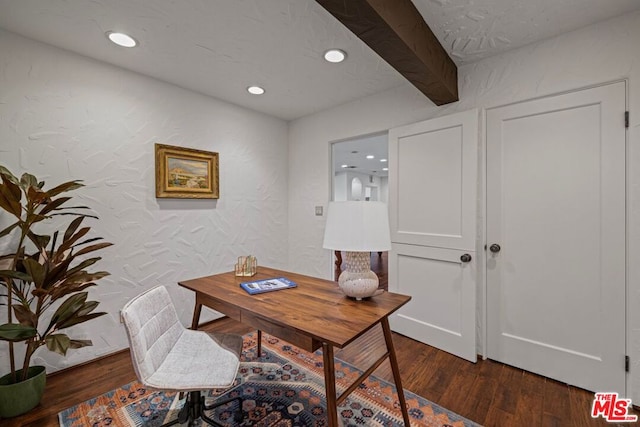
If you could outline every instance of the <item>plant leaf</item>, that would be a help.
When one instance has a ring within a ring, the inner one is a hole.
[[[85,302],[89,292],[82,292],[71,296],[60,305],[54,314],[51,320],[49,326],[48,330],[54,325],[64,321],[72,316],[79,310],[82,308]]]
[[[16,176],[11,173],[10,170],[5,167],[0,165],[0,175],[1,175],[8,180],[17,185],[18,185],[19,182]]]
[[[27,194],[27,200],[35,205],[39,205],[45,203],[50,199],[47,193],[41,190],[41,188],[37,186],[32,186],[28,187]]]
[[[22,214],[22,209],[20,201],[21,199],[20,193],[16,196],[14,188],[18,187],[11,182],[3,180],[3,181],[0,185],[0,207],[9,213],[20,219]]]
[[[29,231],[27,235],[31,241],[35,244],[37,248],[41,250],[46,248],[51,238],[51,236],[45,235],[38,235],[29,230]]]
[[[60,253],[65,251],[71,248],[74,243],[76,242],[90,231],[90,227],[84,227],[80,229],[75,233],[71,236],[67,237],[66,231],[62,242],[57,251]]]
[[[29,305],[15,304],[12,307],[17,320],[19,321],[21,325],[36,328],[37,324],[37,316],[31,311]]]
[[[30,187],[33,186],[37,187],[38,183],[37,178],[31,174],[27,173],[25,173],[21,176],[20,180],[20,184],[23,189],[26,190]]]
[[[70,198],[72,197],[61,197],[59,198],[51,201],[43,205],[42,209],[38,212],[38,214],[44,216],[51,211],[56,209],[63,204],[72,199]]]
[[[15,228],[19,225],[20,225],[20,221],[17,222],[0,231],[0,238],[5,236],[7,235]]]
[[[99,301],[87,301],[84,305],[76,314],[79,316],[84,316],[90,313],[99,305]]]
[[[107,313],[105,312],[99,312],[97,313],[92,313],[87,315],[81,316],[75,316],[75,315],[68,319],[63,322],[56,324],[59,329],[67,328],[87,321],[104,315]]]
[[[63,213],[54,213],[49,215],[49,217],[58,216],[62,216],[66,215],[73,216],[77,216],[82,215],[80,216],[91,218],[98,219],[98,217],[94,215],[84,214],[77,213],[73,212],[67,212]]]
[[[47,192],[51,198],[63,192],[71,191],[85,186],[78,180],[73,181],[65,182],[51,189]]]
[[[37,331],[35,328],[19,324],[11,323],[0,325],[0,340],[15,342],[22,341],[32,338],[37,336]]]
[[[46,267],[40,264],[32,258],[28,258],[22,261],[26,269],[28,275],[30,276],[36,287],[41,288],[44,282],[46,273]]]
[[[32,279],[30,275],[26,273],[18,271],[12,270],[0,270],[0,277],[5,277],[24,281],[25,282],[32,282]]]
[[[69,337],[65,334],[49,334],[45,339],[46,345],[49,350],[57,353],[64,356],[69,348],[71,343]]]
[[[72,349],[76,349],[88,346],[92,346],[92,341],[90,340],[77,340],[71,339],[70,342],[70,348]]]
[[[84,219],[84,218],[85,217],[81,216],[72,221],[67,228],[66,232],[65,230],[63,241],[69,239],[78,228]]]
[[[73,254],[76,256],[84,255],[85,254],[101,249],[114,245],[112,243],[106,242],[105,242],[93,245],[84,248]]]

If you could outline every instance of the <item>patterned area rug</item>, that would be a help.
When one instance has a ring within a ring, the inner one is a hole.
[[[220,396],[241,396],[245,418],[241,424],[233,424],[234,401],[207,414],[224,425],[272,427],[318,427],[327,426],[322,355],[321,351],[311,354],[274,337],[263,334],[263,356],[256,360],[256,333],[245,335],[242,359],[235,386],[228,390],[206,393],[207,405]],[[147,389],[138,382],[134,382],[58,413],[61,427],[92,426],[155,427],[175,418],[183,403],[175,393]],[[343,426],[371,426],[398,427],[404,425],[399,407],[395,386],[374,376],[370,377],[339,406],[339,419]],[[405,391],[412,426],[436,427],[470,427],[479,425],[412,393]],[[336,387],[340,392],[346,389],[362,372],[349,364],[336,359]]]

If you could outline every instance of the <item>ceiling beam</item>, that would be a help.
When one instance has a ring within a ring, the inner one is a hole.
[[[458,101],[457,68],[422,17],[411,0],[315,0],[323,7],[364,42],[432,101],[436,106]]]

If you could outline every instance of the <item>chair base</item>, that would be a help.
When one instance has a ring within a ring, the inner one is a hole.
[[[189,426],[193,425],[195,421],[199,418],[208,424],[217,427],[225,427],[225,426],[208,417],[204,412],[215,408],[235,400],[238,400],[238,409],[234,415],[234,420],[238,423],[243,420],[242,403],[241,398],[237,397],[215,402],[215,403],[209,406],[205,405],[205,398],[202,396],[200,391],[193,391],[188,393],[185,404],[184,404],[179,413],[177,419],[173,420],[168,423],[162,425],[161,427],[166,427],[178,424],[183,424],[188,423]]]

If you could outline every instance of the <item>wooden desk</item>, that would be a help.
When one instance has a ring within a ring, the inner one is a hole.
[[[385,360],[389,358],[405,425],[410,426],[406,403],[387,317],[409,301],[412,297],[387,292],[364,301],[357,301],[345,297],[334,282],[260,266],[256,275],[249,278],[237,277],[231,272],[181,282],[178,284],[195,292],[196,301],[191,329],[197,329],[203,304],[234,319],[258,329],[258,356],[261,350],[261,330],[270,333],[311,353],[322,347],[329,427],[338,427],[337,407],[349,394]],[[360,378],[338,397],[336,393],[333,347],[344,348],[378,323],[382,326],[387,350]],[[247,294],[239,285],[242,281],[267,279],[285,277],[297,283],[299,287],[254,295]]]

